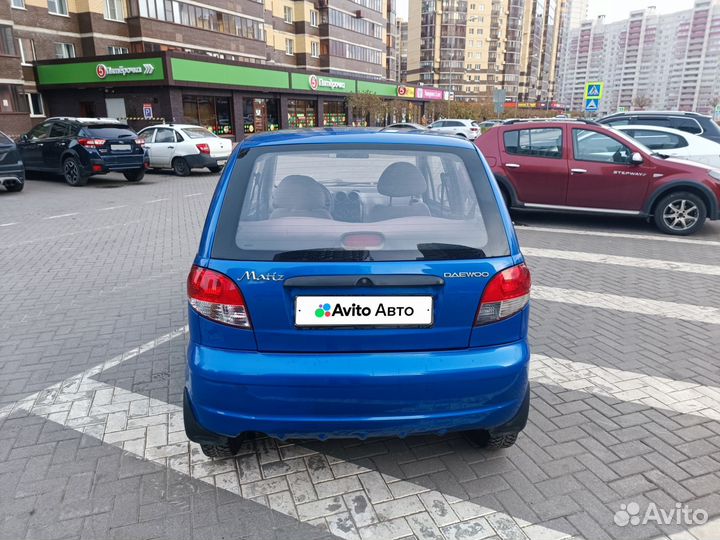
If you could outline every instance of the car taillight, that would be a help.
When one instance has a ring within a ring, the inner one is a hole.
[[[531,281],[530,273],[526,265],[522,264],[505,269],[496,275],[487,285],[484,292],[477,312],[475,325],[484,325],[505,319],[517,313],[527,305],[530,297]]]
[[[137,138],[139,139],[135,139],[135,144],[141,147],[144,147],[145,143],[145,140],[141,138]]]
[[[471,129],[470,127],[471,131],[476,132],[474,131],[478,131],[478,128],[476,127],[471,127]]]
[[[187,291],[189,302],[193,309],[201,315],[209,319],[232,326],[244,328],[251,328],[250,322],[244,298],[238,286],[227,276],[218,272],[193,265],[187,280]]]
[[[196,146],[200,152],[200,153],[205,154],[210,154],[210,149],[208,144],[204,143],[199,143],[201,144],[196,144]]]
[[[98,148],[104,146],[107,141],[103,139],[81,138],[78,141],[80,145],[86,148]]]

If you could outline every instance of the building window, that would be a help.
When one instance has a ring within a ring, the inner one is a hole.
[[[347,115],[345,103],[341,101],[327,101],[324,103],[323,114],[323,126],[343,126],[347,125]]]
[[[334,40],[329,40],[329,55],[356,60],[363,62],[381,65],[382,63],[382,53],[378,50],[338,41]]]
[[[358,18],[347,13],[333,9],[328,9],[328,20],[329,24],[366,35],[374,37],[377,39],[382,39],[382,33],[383,29],[382,25],[378,24],[366,19]]]
[[[48,9],[49,13],[59,15],[63,15],[68,16],[67,0],[48,0]]]
[[[11,6],[12,8],[21,9],[25,9],[25,4],[24,0],[11,0]]]
[[[319,16],[318,11],[314,10],[310,10],[310,25],[313,27],[318,27]]]
[[[315,41],[311,41],[311,56],[317,59],[320,55],[320,46],[319,42]]]
[[[317,125],[315,101],[303,100],[288,100],[287,104],[288,110],[288,124],[290,128],[309,128],[316,127]]]
[[[0,113],[15,112],[25,113],[29,112],[28,106],[28,102],[24,95],[23,87],[15,85],[0,85]]]
[[[56,43],[56,57],[60,59],[75,58],[75,49],[74,44],[70,43]]]
[[[12,29],[10,26],[0,26],[0,55],[7,56],[15,56],[16,53],[13,40]]]
[[[217,135],[234,135],[235,132],[233,128],[231,106],[233,100],[229,97],[221,97],[198,95],[183,95],[183,122],[190,123],[203,126]]]
[[[288,55],[294,55],[294,40],[292,39],[286,39],[285,42],[285,53]]]
[[[21,63],[24,65],[30,65],[30,63],[36,59],[35,49],[33,40],[29,38],[18,38],[18,47],[21,59]]]
[[[122,22],[124,22],[125,17],[124,2],[123,0],[105,0],[105,11],[104,13],[105,19]]]
[[[287,23],[293,23],[293,11],[292,7],[288,6],[284,6],[284,21]]]
[[[36,117],[45,116],[44,106],[41,94],[35,93],[28,93],[27,96],[29,107],[30,115]]]
[[[109,46],[108,49],[108,54],[113,55],[119,55],[128,54],[128,48],[124,47],[116,46]]]

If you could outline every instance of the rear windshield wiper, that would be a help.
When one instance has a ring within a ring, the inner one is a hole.
[[[334,248],[317,248],[313,249],[308,249],[280,252],[274,255],[273,260],[281,262],[343,262],[370,261],[374,260],[371,255],[370,251],[364,250],[346,250]]]
[[[417,245],[417,249],[422,253],[424,260],[442,260],[465,259],[479,259],[486,258],[485,252],[481,249],[463,245],[440,243],[426,243]]]

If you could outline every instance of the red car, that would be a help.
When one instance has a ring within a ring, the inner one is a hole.
[[[707,219],[720,220],[720,170],[681,160],[667,159],[660,153],[655,153],[623,133],[591,121],[578,120],[558,121],[521,121],[513,120],[495,127],[478,137],[475,142],[487,160],[499,184],[509,207],[629,215],[651,218],[662,232],[678,235],[689,235],[698,231]]]

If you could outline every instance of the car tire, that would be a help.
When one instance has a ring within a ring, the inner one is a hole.
[[[239,449],[230,444],[217,445],[205,444],[201,444],[201,449],[205,456],[212,458],[225,459],[233,457],[237,454],[238,450]]]
[[[85,186],[90,178],[82,170],[81,164],[77,158],[70,156],[63,161],[63,176],[67,184],[76,187]]]
[[[208,168],[211,173],[219,173],[222,169],[222,167],[220,166],[212,166]]]
[[[23,190],[24,186],[24,182],[20,182],[22,183],[17,183],[10,185],[5,185],[5,187],[8,192],[20,192]]]
[[[140,182],[144,178],[145,172],[144,168],[132,171],[123,173],[126,179],[131,182]]]
[[[187,162],[184,158],[180,157],[175,157],[172,162],[172,166],[174,173],[178,176],[182,176],[182,177],[190,175],[191,169]]]
[[[685,236],[693,234],[702,228],[707,217],[707,206],[701,197],[693,193],[684,191],[676,191],[665,196],[656,204],[653,217],[656,227],[662,232],[666,234]]]
[[[491,450],[502,449],[509,448],[514,445],[518,437],[518,433],[505,433],[501,434],[491,434],[488,438],[487,442],[485,443],[484,448]]]

